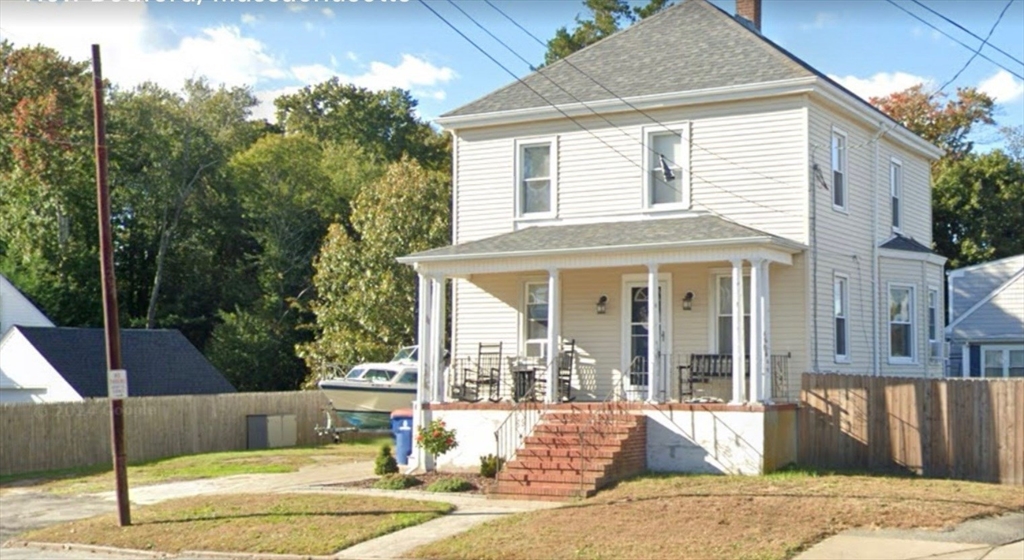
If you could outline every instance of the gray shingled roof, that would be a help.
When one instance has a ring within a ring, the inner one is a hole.
[[[525,77],[523,81],[539,92],[545,100],[517,81],[444,115],[445,117],[533,108],[581,101],[586,102],[751,84],[823,75],[705,0],[686,0],[681,3],[571,55],[568,59],[557,62]],[[552,80],[570,93],[572,97],[553,84]]]
[[[795,247],[800,246],[791,241],[714,216],[709,215],[683,218],[589,224],[533,227],[484,239],[417,253],[401,258],[401,262],[489,257],[494,256],[513,256],[517,254],[537,252],[581,251],[649,246],[653,248],[668,245],[700,242],[748,239],[752,242],[768,240]]]
[[[129,396],[161,396],[195,394],[235,393],[235,389],[211,363],[177,330],[157,330],[123,329],[121,333],[122,363],[128,374]],[[16,327],[71,386],[84,398],[101,398],[107,396],[105,341],[103,328]]]
[[[934,253],[930,248],[911,238],[896,234],[893,238],[882,244],[879,248],[926,253]]]

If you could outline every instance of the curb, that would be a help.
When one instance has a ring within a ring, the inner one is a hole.
[[[73,543],[58,543],[34,541],[26,541],[13,539],[1,544],[0,548],[34,548],[50,551],[73,551],[101,555],[128,554],[160,559],[170,559],[182,557],[192,557],[231,560],[334,560],[334,555],[323,556],[286,554],[222,552],[184,550],[179,553],[171,553],[94,545],[88,545]]]

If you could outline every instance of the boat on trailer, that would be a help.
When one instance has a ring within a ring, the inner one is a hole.
[[[416,346],[402,347],[390,362],[360,364],[351,368],[342,376],[321,380],[317,385],[330,401],[334,414],[328,416],[328,431],[351,429],[366,430],[390,430],[390,414],[393,410],[410,408],[416,395],[418,371],[417,360],[418,350]],[[336,428],[333,423],[335,417],[342,423]]]

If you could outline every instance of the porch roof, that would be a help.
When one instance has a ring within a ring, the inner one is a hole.
[[[789,254],[799,253],[807,247],[802,244],[711,215],[698,215],[678,218],[529,227],[524,229],[483,239],[411,254],[397,259],[404,264],[452,263],[476,260],[559,256],[622,252],[657,252],[703,247],[763,246]]]

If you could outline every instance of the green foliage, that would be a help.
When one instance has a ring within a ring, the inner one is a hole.
[[[448,477],[439,479],[426,486],[425,490],[431,492],[464,492],[472,490],[475,487],[470,482],[458,477]]]
[[[456,439],[456,431],[447,429],[444,421],[438,420],[432,420],[428,425],[419,427],[416,439],[416,444],[427,452],[436,457],[444,454],[458,447],[458,443]]]
[[[1012,159],[1000,149],[981,155],[969,154],[957,160],[941,162],[934,177],[933,201],[934,237],[937,251],[948,258],[950,267],[955,268],[1024,253],[1024,161]]]
[[[315,339],[312,343],[300,345],[298,351],[312,371],[318,371],[327,363],[351,364],[367,361],[387,360],[397,347],[411,343],[414,339],[417,288],[415,272],[411,268],[396,261],[397,257],[447,244],[450,239],[450,179],[447,171],[429,171],[409,159],[390,165],[381,177],[356,197],[351,214],[351,231],[337,223],[331,226],[315,263],[316,272],[314,278],[317,296],[310,307],[316,316]]]
[[[395,457],[392,455],[390,446],[386,445],[383,445],[375,459],[374,474],[379,475],[385,475],[397,473],[399,469]]]
[[[489,478],[495,478],[504,464],[504,459],[492,454],[488,454],[480,457],[480,475]]]
[[[412,476],[400,474],[390,474],[382,477],[373,484],[373,488],[388,490],[401,490],[422,484],[420,480]]]
[[[554,37],[548,41],[548,48],[545,54],[545,64],[550,64],[590,45],[634,23],[639,19],[644,19],[659,12],[670,4],[670,0],[649,0],[644,6],[630,7],[626,0],[584,0],[583,4],[590,13],[591,19],[583,19],[577,14],[576,21],[577,26],[571,32],[564,26],[557,30]]]

